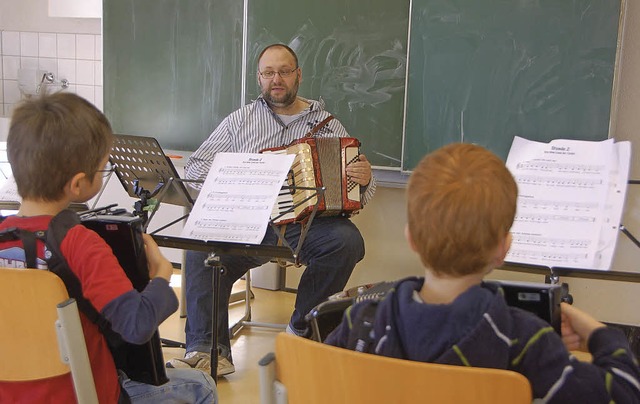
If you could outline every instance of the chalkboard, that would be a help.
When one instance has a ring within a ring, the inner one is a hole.
[[[557,138],[600,140],[608,138],[614,72],[621,7],[620,0],[579,0],[575,1],[533,0],[513,1],[495,0],[413,0],[411,11],[406,121],[403,151],[403,169],[408,170],[414,167],[423,155],[445,144],[462,140],[487,146],[505,159],[514,135],[545,142]]]
[[[104,109],[116,133],[156,137],[164,149],[195,150],[227,114],[240,107],[241,61],[243,14],[242,2],[237,0],[111,0],[103,2],[104,72]]]
[[[228,113],[240,107],[243,40],[243,2],[238,0],[138,0],[134,1],[110,0],[103,3],[105,111],[116,132],[156,137],[164,148],[194,150],[222,120]],[[340,119],[351,135],[360,139],[365,152],[375,165],[399,168],[401,157],[409,0],[394,1],[378,0],[330,0],[319,2],[301,2],[297,0],[279,0],[275,3],[256,0],[248,0],[247,5],[248,24],[246,93],[244,98],[248,103],[259,94],[256,78],[257,55],[264,46],[277,42],[289,44],[298,53],[303,76],[299,94],[304,97],[324,100],[328,111]]]
[[[603,140],[608,134],[621,5],[620,0],[519,0],[327,0],[320,2],[300,0],[156,0],[110,0],[104,2],[104,108],[117,133],[157,137],[163,148],[195,150],[226,115],[259,95],[256,77],[257,55],[264,46],[276,42],[289,44],[298,54],[303,76],[299,95],[325,101],[327,109],[342,122],[351,135],[362,140],[362,150],[376,167],[410,171],[424,154],[453,141],[481,143],[505,158],[514,135],[542,141],[560,138]]]
[[[362,150],[374,166],[399,167],[401,162],[404,92],[406,72],[406,51],[409,10],[409,0],[332,0],[318,1],[278,0],[276,7],[273,2],[254,0],[249,2],[248,13],[248,61],[247,78],[249,99],[254,99],[259,93],[256,77],[257,56],[265,46],[276,42],[288,44],[296,51],[302,71],[302,81],[299,92],[300,96],[316,99],[320,97],[325,101],[327,110],[339,119],[351,136],[356,137],[362,142]]]

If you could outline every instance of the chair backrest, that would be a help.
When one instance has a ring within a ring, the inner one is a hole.
[[[0,311],[2,319],[0,323],[0,357],[5,365],[0,367],[0,381],[32,381],[72,373],[78,402],[97,402],[94,382],[89,362],[77,307],[74,300],[69,298],[65,285],[59,277],[45,270],[0,268]],[[65,359],[69,364],[63,363]]]
[[[531,390],[528,380],[522,375],[513,371],[434,364],[396,359],[352,351],[281,333],[276,339],[275,367],[276,379],[285,386],[289,403],[366,403],[370,402],[399,403],[431,402],[436,403],[459,403],[472,402],[476,404],[489,403],[493,404],[506,403],[531,403]]]

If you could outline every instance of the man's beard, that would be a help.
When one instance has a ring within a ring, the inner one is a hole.
[[[286,93],[279,97],[271,97],[271,90],[272,86],[270,85],[262,91],[262,95],[268,105],[280,108],[283,108],[289,106],[294,103],[297,97],[297,92],[299,85],[299,78],[297,77],[292,87],[285,92]]]

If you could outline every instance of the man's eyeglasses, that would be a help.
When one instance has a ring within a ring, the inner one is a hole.
[[[298,70],[297,66],[296,68],[291,70],[271,71],[258,72],[262,78],[267,79],[273,79],[277,73],[281,78],[286,78],[291,76],[292,74]]]
[[[98,173],[102,173],[103,178],[104,177],[108,177],[112,172],[114,172],[117,166],[116,164],[112,164],[109,160],[109,162],[107,162],[103,169],[95,171]]]

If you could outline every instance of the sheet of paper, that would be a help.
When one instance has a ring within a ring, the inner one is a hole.
[[[519,193],[516,217],[512,228],[513,242],[507,261],[557,267],[566,267],[592,269],[610,269],[624,199],[623,192],[615,194],[616,190],[626,189],[630,152],[629,144],[614,144],[613,139],[597,142],[570,140],[555,140],[549,143],[534,142],[516,136],[512,145],[506,164],[518,182]]]
[[[19,194],[18,195],[17,185],[14,178],[10,175],[8,178],[0,177],[0,201],[9,202],[16,202],[21,203],[21,198]]]
[[[294,159],[294,155],[251,154],[243,153],[217,153],[210,170],[183,230],[182,237],[194,239],[259,244],[264,237],[275,201]]]

